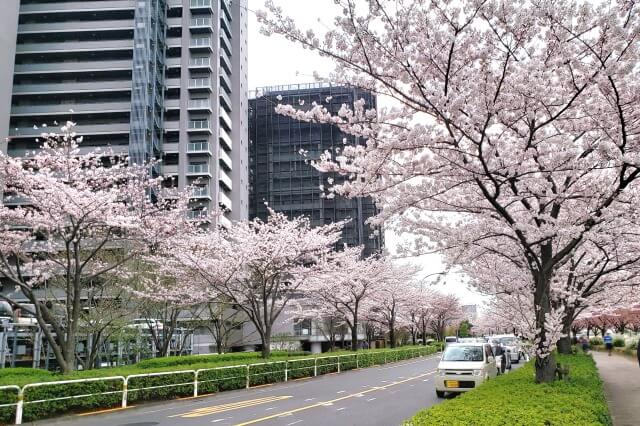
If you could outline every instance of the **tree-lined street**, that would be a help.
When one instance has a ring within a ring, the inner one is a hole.
[[[198,398],[143,405],[127,409],[85,416],[74,416],[56,420],[49,420],[35,423],[39,425],[98,426],[147,426],[192,425],[196,426],[216,424],[221,426],[258,424],[263,425],[374,425],[394,425],[399,424],[420,409],[440,402],[434,391],[433,378],[439,359],[437,355],[415,360],[320,377]]]

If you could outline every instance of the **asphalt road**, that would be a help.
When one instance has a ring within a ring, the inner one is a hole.
[[[184,425],[189,426],[214,425],[219,426],[268,425],[291,426],[359,425],[368,426],[376,425],[389,426],[398,425],[421,409],[440,402],[435,393],[433,379],[440,355],[376,367],[259,387],[246,390],[231,391],[215,395],[145,404],[128,408],[47,420],[35,424],[40,425],[93,426],[169,426]]]

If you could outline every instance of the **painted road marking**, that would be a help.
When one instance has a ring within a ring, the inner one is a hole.
[[[346,407],[343,407],[336,409],[336,411],[341,411],[346,409]]]
[[[435,369],[431,371],[396,382],[380,387],[373,387],[359,393],[347,395],[328,401],[316,403],[281,413],[279,413],[264,417],[237,424],[234,426],[246,426],[269,420],[276,418],[281,417],[285,414],[292,414],[318,407],[332,405],[336,402],[352,398],[359,394],[365,394],[400,384],[408,382],[413,380],[420,379],[424,377],[435,373]]]
[[[376,400],[376,398],[374,397],[366,400],[368,401],[366,402],[370,402]]]
[[[130,408],[134,408],[136,406],[129,406],[125,408],[119,407],[114,408],[95,411],[85,413],[81,413],[75,415],[81,417],[84,416],[88,416],[98,414],[106,413],[125,410]]]
[[[344,390],[340,390],[342,391],[337,391],[337,394],[341,394],[347,392]]]
[[[308,398],[303,401],[307,402],[312,401],[316,399],[317,398]]]
[[[287,399],[292,398],[292,396],[271,396],[273,397],[268,397],[244,401],[212,406],[200,408],[184,413],[168,416],[169,417],[193,418],[205,416],[238,409],[251,407],[262,404],[270,403]]]
[[[291,426],[299,423],[303,421],[304,420],[298,420],[287,424],[287,426]]]

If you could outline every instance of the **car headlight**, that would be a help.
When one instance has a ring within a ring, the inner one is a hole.
[[[445,376],[445,370],[443,369],[437,369],[437,375],[440,376]]]
[[[473,370],[473,375],[476,376],[481,376],[483,374],[483,370]]]

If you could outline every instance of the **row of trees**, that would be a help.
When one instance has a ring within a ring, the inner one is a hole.
[[[128,319],[133,306],[155,307],[148,327],[160,353],[166,354],[181,312],[200,309],[199,319],[204,316],[221,350],[231,317],[238,316],[252,323],[260,337],[264,357],[269,357],[274,324],[285,316],[327,319],[350,328],[353,349],[357,349],[358,331],[363,322],[387,331],[393,347],[399,327],[410,328],[414,336],[432,330],[441,338],[447,325],[460,316],[457,299],[422,288],[415,281],[418,269],[398,266],[382,256],[362,259],[360,247],[336,249],[344,222],[312,228],[307,217],[293,218],[271,211],[268,220],[241,221],[226,228],[213,226],[215,211],[205,220],[189,221],[190,187],[180,191],[164,187],[162,177],[152,177],[153,164],[134,165],[108,151],[81,152],[80,139],[73,131],[73,122],[62,127],[62,135],[45,134],[42,149],[19,159],[0,154],[0,180],[5,201],[0,207],[0,279],[16,289],[0,295],[15,308],[27,309],[24,300],[29,304],[63,372],[72,371],[78,356],[76,349],[79,334],[95,333],[94,345]],[[98,351],[92,347],[87,359],[80,360],[90,368]],[[164,323],[162,328],[153,327],[155,319]]]
[[[303,120],[331,123],[366,142],[361,146],[349,147],[311,159],[319,170],[341,173],[350,180],[329,190],[350,196],[371,196],[385,207],[377,221],[394,218],[398,229],[416,236],[413,254],[441,252],[449,268],[463,271],[479,291],[497,297],[498,313],[513,311],[522,330],[535,344],[537,382],[554,381],[556,365],[552,352],[577,315],[586,306],[614,304],[621,286],[637,287],[639,259],[637,224],[639,163],[638,70],[640,17],[637,3],[624,1],[582,4],[569,1],[417,1],[411,2],[338,0],[335,24],[323,34],[301,28],[271,1],[267,2],[267,11],[258,13],[265,34],[278,34],[335,61],[336,67],[330,81],[366,88],[391,101],[392,109],[366,110],[362,101],[333,115],[319,103],[305,110],[289,105],[278,105],[278,112]]]

